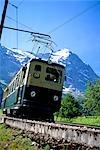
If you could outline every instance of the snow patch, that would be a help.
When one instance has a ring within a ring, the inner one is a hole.
[[[51,58],[52,61],[58,63],[59,63],[60,60],[66,60],[69,56],[71,53],[69,50],[69,49],[64,48],[64,49],[59,50],[56,52],[52,53]]]

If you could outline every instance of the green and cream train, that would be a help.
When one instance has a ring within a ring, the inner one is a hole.
[[[52,121],[54,120],[53,113],[59,110],[61,101],[62,92],[64,77],[64,68],[63,66],[59,64],[53,63],[39,59],[31,59],[26,65],[22,67],[14,77],[7,87],[5,89],[3,95],[2,105],[3,113],[4,113],[11,116],[25,118],[33,119],[37,120]]]

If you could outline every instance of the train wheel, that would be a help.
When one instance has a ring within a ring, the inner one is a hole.
[[[54,122],[54,116],[52,114],[48,116],[47,121],[51,123],[52,122]]]
[[[13,109],[10,109],[10,116],[13,116]]]
[[[16,110],[12,109],[11,108],[10,113],[12,117],[16,117]]]
[[[55,121],[54,122],[54,117],[50,118],[50,121],[48,121],[54,123]]]

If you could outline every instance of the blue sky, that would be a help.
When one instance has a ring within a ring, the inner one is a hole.
[[[93,1],[87,0],[89,1],[77,0],[78,1],[72,0],[68,1],[68,0],[16,0],[8,0],[14,5],[18,6],[18,19],[19,25],[18,23],[19,28],[21,28],[27,30],[31,30],[35,32],[39,32],[48,34],[49,32],[51,36],[53,41],[58,45],[54,47],[55,51],[62,48],[68,48],[74,53],[78,55],[83,61],[91,66],[96,73],[100,76],[100,4],[99,4],[94,7],[90,9],[91,6],[95,5],[95,4],[100,1],[92,0]],[[15,48],[16,46],[16,33],[17,32],[5,29],[3,31],[2,39],[1,41],[2,45],[6,46],[10,48]],[[18,48],[27,51],[32,51],[33,46],[34,48],[34,43],[31,42],[31,38],[30,34],[22,33],[18,33],[19,40],[18,43]],[[13,20],[16,20],[16,9],[9,4],[7,11],[5,23],[5,26],[16,27],[16,22]],[[87,9],[89,7],[88,11],[87,11],[78,17],[75,17],[72,21],[68,22],[67,21],[75,16],[76,16],[81,12]],[[4,4],[4,0],[0,0],[0,18]],[[22,25],[23,24],[29,27],[28,28]]]

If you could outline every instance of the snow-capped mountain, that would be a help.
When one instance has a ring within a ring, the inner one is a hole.
[[[77,92],[80,91],[84,91],[86,87],[88,81],[93,81],[93,82],[98,78],[99,78],[90,66],[84,63],[77,55],[73,53],[68,49],[64,48],[66,49],[57,50],[59,51],[53,53],[51,56],[51,60],[54,62],[61,64],[65,66],[65,74],[67,78],[67,81],[64,82],[64,86],[68,88],[69,88],[70,86],[71,90],[75,91],[75,88]],[[44,56],[46,55],[45,53]],[[43,55],[42,56],[43,58]]]
[[[67,78],[67,81],[64,82],[64,87],[65,91],[67,91],[66,88],[69,88],[71,90],[84,91],[84,90],[86,86],[87,81],[94,81],[98,78],[99,78],[89,65],[85,64],[77,55],[73,53],[69,50],[65,48],[65,49],[58,50],[57,52],[52,53],[51,58],[49,53],[41,54],[38,55],[38,57],[48,60],[49,57],[50,59],[50,60],[54,62],[59,63],[65,66],[65,74]],[[30,52],[25,52],[20,50],[10,49],[3,47],[0,44],[0,81],[2,81],[4,83],[9,83],[11,79],[14,75],[24,63],[26,63],[30,58],[34,58],[35,57],[34,55],[29,53]]]

